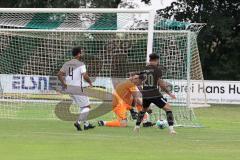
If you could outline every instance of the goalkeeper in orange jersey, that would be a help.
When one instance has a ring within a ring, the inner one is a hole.
[[[113,95],[113,99],[112,103],[113,107],[113,112],[116,114],[117,118],[116,120],[112,121],[98,121],[98,125],[100,126],[117,127],[126,127],[127,125],[127,113],[128,111],[132,111],[132,105],[134,101],[135,105],[139,112],[142,108],[142,98],[141,93],[138,88],[137,86],[141,85],[144,80],[144,76],[141,74],[134,74],[128,79],[123,82],[120,83],[116,86],[115,91]]]

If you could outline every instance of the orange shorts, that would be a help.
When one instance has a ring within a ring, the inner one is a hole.
[[[121,104],[118,104],[116,107],[115,106],[113,110],[117,116],[118,119],[121,120],[127,119],[127,115],[128,109],[129,111],[132,107],[129,105],[125,103]]]

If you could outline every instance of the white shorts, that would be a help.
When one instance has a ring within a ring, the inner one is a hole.
[[[88,97],[84,95],[70,95],[73,100],[75,103],[76,104],[80,107],[80,108],[85,107],[90,105],[90,102]]]

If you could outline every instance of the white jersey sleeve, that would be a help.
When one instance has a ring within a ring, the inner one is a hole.
[[[82,65],[80,69],[80,72],[83,73],[81,74],[86,73],[86,66],[84,65]]]
[[[66,68],[65,63],[60,70],[61,72],[66,73]]]

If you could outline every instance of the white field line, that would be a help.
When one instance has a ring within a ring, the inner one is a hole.
[[[44,100],[28,99],[0,99],[0,102],[16,102],[31,103],[58,103],[62,101],[60,100]],[[182,103],[171,103],[171,105],[176,106],[186,106],[186,104]],[[96,104],[100,104],[104,102],[96,100],[91,100],[90,99],[91,103]]]
[[[0,99],[0,102],[16,102],[31,103],[58,103],[62,101],[60,100],[41,100],[27,99]],[[90,101],[94,104],[99,104],[103,102],[99,101],[96,101],[92,100]]]

